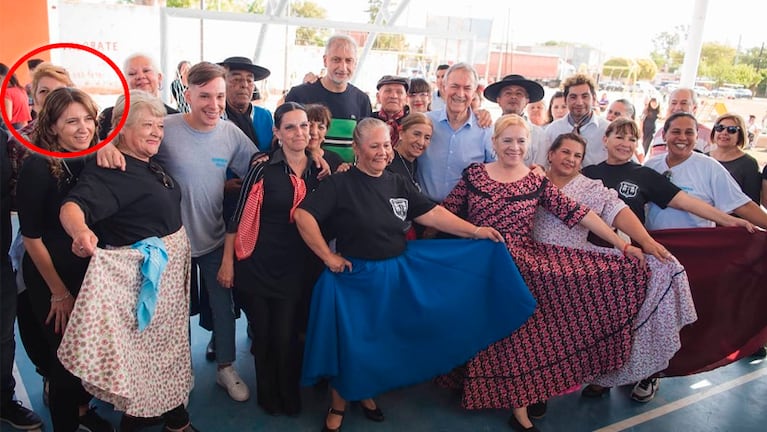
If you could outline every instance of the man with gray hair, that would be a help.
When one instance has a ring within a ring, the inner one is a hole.
[[[297,102],[302,104],[317,103],[327,105],[332,115],[331,123],[323,147],[339,154],[345,162],[353,162],[354,156],[351,147],[352,133],[358,121],[372,115],[372,107],[368,95],[350,83],[357,65],[357,43],[347,35],[334,35],[328,40],[323,57],[326,74],[317,81],[303,84],[293,87],[285,97],[286,102]]]
[[[437,202],[443,201],[460,179],[464,169],[474,162],[488,162],[496,160],[492,142],[493,128],[480,128],[476,114],[470,109],[471,101],[477,88],[478,77],[474,68],[466,63],[456,63],[449,68],[444,79],[443,87],[446,104],[444,109],[427,113],[434,125],[430,144],[419,158],[419,183],[428,197]]]
[[[669,96],[667,110],[665,118],[669,117],[676,112],[687,112],[696,115],[698,104],[696,92],[690,88],[681,87],[674,90]],[[701,152],[706,153],[713,149],[710,140],[711,130],[701,122],[698,122],[698,138],[694,150]],[[663,136],[663,132],[661,127],[656,133],[650,148],[648,158],[660,154],[664,154],[668,151]]]

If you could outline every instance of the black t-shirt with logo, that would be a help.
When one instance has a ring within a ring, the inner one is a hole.
[[[333,232],[337,233],[337,251],[347,257],[375,260],[387,259],[400,255],[406,248],[405,234],[410,225],[409,221],[431,210],[436,204],[416,189],[414,185],[402,176],[386,171],[379,177],[372,177],[355,168],[346,172],[333,175],[321,183],[317,190],[304,199],[299,207],[311,213],[321,225],[330,224]]]
[[[666,208],[668,204],[681,190],[661,174],[652,169],[638,164],[632,161],[619,165],[610,165],[605,162],[583,168],[582,174],[592,179],[602,180],[604,185],[617,191],[620,198],[627,204],[644,225],[645,219],[645,204],[651,202],[662,208]]]

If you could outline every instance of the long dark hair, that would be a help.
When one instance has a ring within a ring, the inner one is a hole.
[[[15,74],[12,74],[9,79],[8,87],[14,87],[23,88],[20,84]],[[7,76],[10,69],[9,69],[7,65],[0,63],[0,75],[5,76]]]
[[[555,99],[560,98],[565,98],[565,95],[563,91],[556,91],[552,96],[549,103],[548,108],[548,118],[547,123],[550,123],[554,121],[554,119],[552,111],[552,107]]]
[[[79,89],[67,87],[62,87],[51,92],[46,99],[36,121],[35,126],[30,136],[33,143],[43,149],[55,152],[61,152],[65,150],[59,143],[53,128],[59,119],[70,105],[77,103],[82,104],[93,119],[94,127],[94,133],[89,147],[95,146],[98,142],[97,126],[98,108],[89,95]],[[60,158],[50,158],[49,166],[52,175],[58,179],[64,177]]]

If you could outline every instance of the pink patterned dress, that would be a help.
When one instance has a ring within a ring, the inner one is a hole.
[[[697,317],[688,279],[684,267],[675,259],[671,262],[661,262],[649,254],[646,258],[650,272],[646,296],[635,322],[635,334],[630,357],[622,367],[595,378],[593,382],[606,387],[634,383],[666,368],[670,360],[681,347],[680,334],[682,327],[696,321]],[[615,217],[626,205],[618,196],[615,190],[606,188],[600,180],[593,180],[579,174],[560,190],[568,196],[595,211],[611,227]],[[587,241],[588,229],[582,226],[567,227],[550,212],[537,208],[533,238],[540,242],[616,254],[620,254],[618,250],[599,247]]]
[[[447,209],[476,224],[492,226],[504,235],[509,250],[538,304],[538,308],[527,322],[515,332],[480,352],[462,368],[437,379],[439,384],[463,389],[462,405],[467,409],[508,408],[525,406],[548,398],[589,380],[621,367],[629,357],[634,333],[634,320],[644,299],[648,273],[637,261],[620,255],[602,253],[535,242],[532,233],[536,209],[540,206],[555,215],[569,227],[575,226],[586,214],[589,209],[568,198],[548,180],[532,173],[513,183],[500,183],[490,178],[483,164],[473,164],[465,170],[463,177],[443,203]]]

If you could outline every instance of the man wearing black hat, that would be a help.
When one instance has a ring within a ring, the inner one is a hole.
[[[350,83],[357,64],[357,45],[353,38],[346,35],[334,35],[328,40],[323,57],[324,65],[327,71],[326,75],[315,82],[303,84],[293,87],[285,97],[286,102],[297,102],[302,104],[317,103],[326,105],[331,112],[332,117],[323,148],[333,151],[339,154],[345,162],[351,162],[355,159],[351,147],[353,130],[359,120],[372,115],[372,109],[369,97],[362,91]]]
[[[267,78],[270,74],[269,70],[258,65],[254,65],[250,59],[245,57],[231,57],[218,64],[226,69],[226,106],[223,118],[231,121],[241,129],[256,146],[260,151],[267,151],[271,148],[273,120],[271,113],[262,107],[254,106],[251,102],[256,86],[256,82]]]
[[[549,147],[546,136],[542,128],[531,123],[525,116],[525,109],[528,103],[541,101],[544,96],[544,90],[541,85],[520,75],[513,74],[506,76],[501,80],[489,85],[484,91],[485,98],[498,104],[501,108],[504,114],[514,114],[524,117],[530,130],[530,142],[524,157],[525,165],[537,164],[545,166],[546,160],[545,150]]]
[[[409,88],[409,81],[407,78],[389,75],[385,75],[377,82],[377,100],[381,107],[380,111],[374,112],[373,116],[387,123],[390,128],[391,141],[392,147],[396,145],[399,139],[400,125],[403,118],[409,114],[407,93]]]

